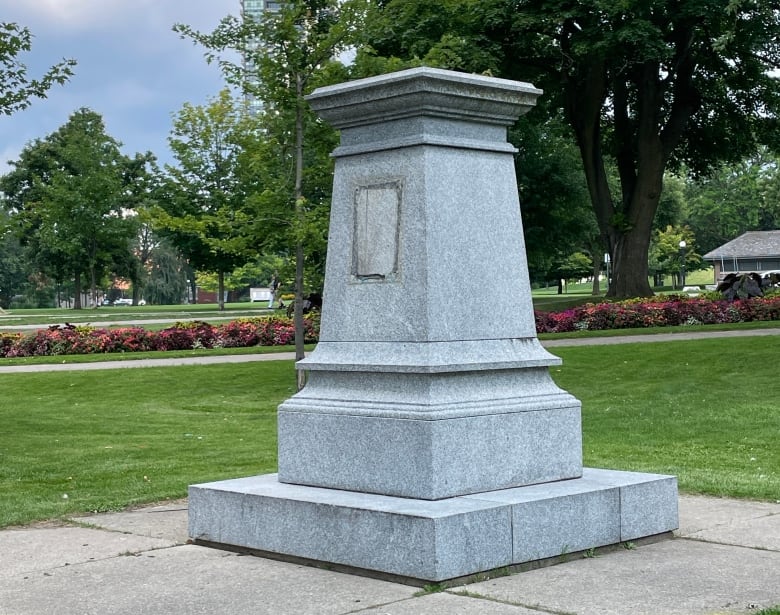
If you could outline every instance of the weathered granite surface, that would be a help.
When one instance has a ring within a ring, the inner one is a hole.
[[[580,402],[553,383],[548,368],[561,362],[541,346],[536,337],[514,166],[514,149],[506,140],[506,128],[531,107],[540,92],[527,84],[424,67],[320,89],[308,98],[315,111],[341,131],[341,146],[337,148],[320,340],[315,351],[297,365],[310,373],[306,387],[279,406],[279,474],[190,487],[190,535],[195,539],[433,581],[444,580],[504,566],[667,532],[678,524],[675,477],[582,469]]]
[[[189,534],[196,542],[217,543],[397,575],[425,581],[440,581],[512,565],[636,539],[639,526],[644,536],[666,533],[678,526],[676,479],[667,476],[587,469],[583,478],[435,501],[428,501],[286,484],[269,475],[190,486]],[[635,526],[637,509],[626,503],[649,496],[643,520]]]
[[[431,499],[576,477],[581,473],[580,402],[554,385],[546,368],[559,363],[536,340],[514,167],[513,148],[506,140],[506,127],[531,106],[539,91],[527,84],[425,68],[319,89],[308,99],[317,112],[341,130],[341,145],[337,150],[320,342],[312,355],[298,364],[311,373],[307,387],[279,408],[279,477],[285,482]]]

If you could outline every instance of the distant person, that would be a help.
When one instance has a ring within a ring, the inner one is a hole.
[[[269,286],[270,290],[270,298],[268,308],[273,308],[273,304],[277,294],[279,291],[280,283],[278,277],[275,272],[272,276]]]

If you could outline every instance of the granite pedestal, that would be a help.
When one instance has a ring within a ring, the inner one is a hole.
[[[312,355],[297,365],[309,372],[307,386],[278,408],[278,474],[190,487],[190,532],[194,539],[436,581],[637,537],[636,527],[647,536],[676,528],[676,485],[673,477],[582,470],[580,402],[552,382],[548,368],[561,362],[542,347],[536,337],[514,166],[514,149],[506,140],[506,128],[533,105],[540,92],[528,84],[427,68],[420,68],[315,90],[308,100],[317,113],[341,131],[341,145],[337,148],[320,340]]]

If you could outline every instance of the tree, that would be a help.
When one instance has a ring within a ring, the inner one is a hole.
[[[97,302],[97,282],[109,267],[129,251],[135,227],[125,214],[134,204],[134,192],[138,177],[151,155],[138,155],[133,161],[119,152],[119,143],[106,133],[102,116],[84,107],[71,115],[67,123],[43,140],[38,140],[25,147],[18,161],[12,161],[13,170],[0,179],[0,189],[5,195],[5,205],[13,214],[19,238],[33,252],[39,270],[60,282],[73,275],[75,283],[75,309],[81,309],[82,276],[88,275],[94,303]]]
[[[701,256],[697,252],[695,236],[689,227],[678,227],[668,226],[664,229],[655,231],[651,246],[650,257],[655,266],[654,272],[661,275],[672,275],[673,285],[682,288],[683,283],[682,272],[700,269],[702,261]],[[681,247],[681,242],[685,242],[685,248]]]
[[[575,252],[563,258],[556,259],[553,263],[550,273],[554,276],[558,283],[558,294],[562,294],[565,282],[574,279],[584,278],[592,274],[593,261],[592,257],[581,252]]]
[[[65,60],[51,67],[39,79],[30,79],[27,74],[27,67],[16,58],[20,53],[30,51],[32,47],[32,35],[28,28],[22,27],[15,23],[0,22],[0,113],[10,115],[29,106],[32,98],[45,98],[47,92],[55,84],[64,84],[73,74],[73,68],[77,63],[73,60]]]
[[[26,281],[26,271],[21,254],[21,247],[18,239],[13,233],[10,227],[7,213],[0,209],[0,308],[9,308],[14,295],[21,293]]]
[[[745,232],[755,230],[772,230],[780,228],[780,158],[761,148],[756,154],[734,164],[722,165],[709,175],[688,183],[686,188],[685,221],[694,231],[704,253],[711,251]]]
[[[577,153],[570,140],[570,132],[559,118],[524,118],[509,132],[510,141],[518,147],[516,169],[530,278],[535,282],[547,281],[555,263],[577,251],[593,252],[598,263],[605,248],[598,246],[592,251],[592,239],[598,244],[598,233],[589,203],[584,177],[577,164]]]
[[[255,248],[252,237],[248,234],[250,217],[245,208],[246,199],[237,180],[237,168],[241,135],[250,128],[242,106],[234,100],[228,90],[224,90],[206,106],[184,105],[175,118],[169,142],[178,165],[167,165],[168,181],[165,195],[158,194],[158,205],[154,211],[155,227],[177,247],[194,269],[216,273],[219,280],[218,301],[220,310],[224,310],[224,276],[249,258]]]
[[[293,240],[295,259],[295,302],[296,358],[304,358],[303,312],[305,248],[307,236],[311,233],[309,212],[320,210],[322,195],[312,193],[306,183],[306,135],[317,122],[303,97],[318,85],[326,84],[328,72],[337,70],[332,59],[353,42],[362,23],[364,0],[293,0],[280,4],[279,11],[267,11],[261,20],[241,20],[231,17],[224,18],[212,34],[202,34],[182,25],[176,25],[175,30],[201,44],[208,50],[206,56],[210,62],[226,49],[238,50],[244,61],[240,65],[228,60],[219,60],[228,82],[240,87],[263,103],[264,108],[261,124],[264,136],[282,146],[281,152],[289,155],[288,164],[275,167],[288,169],[260,202],[273,207],[277,214],[280,202],[273,203],[273,195],[282,196],[287,214],[288,237]]]
[[[180,304],[187,294],[188,290],[187,285],[188,277],[187,264],[178,251],[165,240],[154,243],[148,259],[149,267],[148,278],[145,285],[144,293],[147,303],[160,305],[173,304]]]
[[[592,206],[605,244],[610,248],[614,275],[608,294],[613,297],[649,296],[647,256],[654,219],[658,207],[665,169],[685,163],[693,172],[704,173],[720,161],[733,161],[755,150],[759,141],[780,142],[777,118],[780,90],[777,38],[780,33],[780,14],[771,3],[747,0],[642,0],[579,2],[572,0],[445,0],[391,0],[379,3],[378,15],[371,20],[367,42],[381,55],[416,56],[440,66],[530,81],[544,89],[552,107],[562,109],[573,131],[582,162]],[[607,170],[611,160],[615,163],[621,183],[617,193],[610,189]]]

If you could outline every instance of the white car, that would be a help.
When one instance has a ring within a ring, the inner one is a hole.
[[[114,301],[114,305],[120,305],[131,306],[133,302],[132,303],[132,299],[126,298],[119,298]]]

